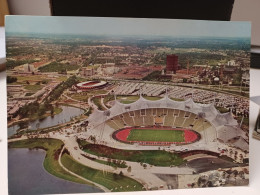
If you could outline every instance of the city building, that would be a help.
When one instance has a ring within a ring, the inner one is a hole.
[[[173,74],[173,73],[175,74],[178,69],[179,65],[178,64],[178,56],[173,54],[171,55],[167,55],[166,69],[166,73],[169,74]]]
[[[83,67],[81,73],[80,71],[81,76],[85,77],[88,76],[93,76],[94,74],[94,69],[93,68],[89,68]]]

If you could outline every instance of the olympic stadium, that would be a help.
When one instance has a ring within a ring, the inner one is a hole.
[[[88,119],[88,123],[86,135],[96,136],[97,142],[113,147],[124,149],[146,150],[146,147],[156,149],[160,146],[173,146],[175,151],[192,150],[205,150],[219,153],[218,148],[229,146],[234,147],[243,151],[248,151],[248,145],[247,136],[238,123],[233,117],[231,112],[221,113],[215,108],[214,103],[208,104],[203,104],[195,103],[192,98],[182,101],[175,101],[166,96],[159,100],[148,100],[141,96],[136,102],[128,104],[121,103],[117,100],[114,101],[114,105],[108,110],[102,111],[95,109]]]
[[[81,150],[85,152],[95,153],[100,159],[105,158],[116,161],[124,161],[132,168],[130,172],[125,171],[124,173],[144,185],[146,189],[165,189],[170,189],[185,188],[192,183],[199,187],[204,186],[197,183],[204,175],[211,177],[212,174],[220,174],[222,178],[226,178],[224,172],[229,172],[238,171],[246,175],[236,183],[228,179],[221,184],[214,180],[213,182],[215,186],[235,185],[246,185],[248,181],[247,174],[249,150],[248,137],[247,131],[243,127],[243,119],[239,121],[231,108],[229,111],[223,112],[224,109],[219,109],[221,104],[229,107],[228,102],[241,101],[243,104],[244,100],[229,94],[215,92],[211,92],[204,90],[174,86],[157,85],[146,83],[134,83],[121,82],[112,84],[107,94],[97,95],[93,97],[99,98],[97,102],[102,105],[102,109],[96,106],[94,101],[87,102],[92,108],[92,112],[87,119],[78,125],[85,129],[78,134],[76,138]],[[237,106],[237,111],[241,112],[244,104]],[[226,101],[219,101],[221,98]],[[109,170],[115,173],[116,170]],[[218,101],[214,101],[217,96]]]

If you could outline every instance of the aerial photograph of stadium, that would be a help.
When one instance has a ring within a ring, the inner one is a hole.
[[[8,145],[8,182],[10,195],[51,194],[140,191],[233,186],[244,186],[249,184],[249,87],[250,51],[250,22],[195,21],[189,20],[77,17],[10,16],[6,16],[7,97]]]

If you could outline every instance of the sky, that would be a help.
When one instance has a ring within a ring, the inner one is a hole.
[[[210,21],[165,19],[123,18],[86,17],[69,17],[47,16],[6,16],[6,26],[5,28],[7,33],[13,32],[18,33],[37,33],[60,34],[80,34],[103,35],[124,35],[128,36],[135,35],[148,35],[171,36],[191,36],[195,37],[199,36],[201,37],[205,36],[214,37],[251,37],[251,22]]]

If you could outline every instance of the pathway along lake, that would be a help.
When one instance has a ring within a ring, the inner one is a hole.
[[[19,149],[13,148],[8,150],[8,163],[9,195],[24,195],[47,194],[56,194],[79,193],[90,193],[103,192],[102,190],[93,186],[88,185],[84,184],[80,184],[64,180],[54,176],[48,173],[43,167],[43,163],[46,153],[44,150],[30,150],[26,148]]]
[[[29,128],[28,129],[32,130],[36,130],[38,125],[38,128],[44,128],[54,126],[58,124],[61,124],[70,121],[71,119],[84,113],[84,110],[82,109],[69,106],[61,106],[62,110],[62,112],[58,114],[53,116],[49,116],[41,120],[36,120],[28,123]],[[8,128],[8,137],[14,135],[19,128],[20,128],[19,125],[14,125]]]

